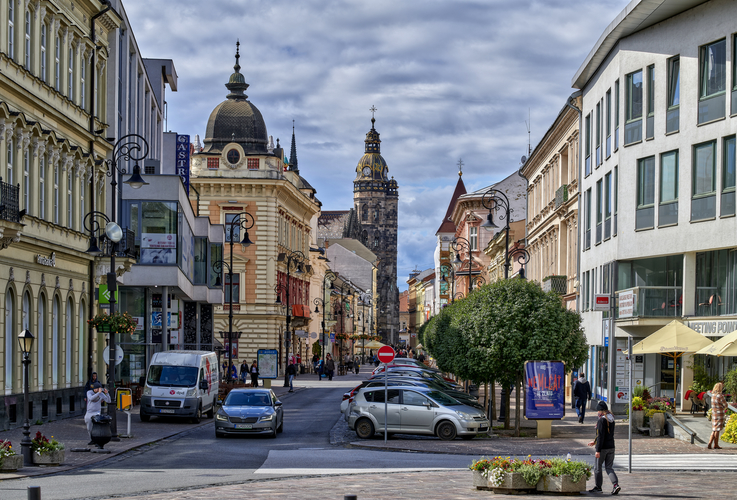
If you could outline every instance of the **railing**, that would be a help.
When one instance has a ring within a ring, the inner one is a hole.
[[[681,422],[674,416],[667,412],[665,413],[666,419],[671,420],[675,424],[685,431],[690,437],[690,444],[694,444],[696,433]]]
[[[564,184],[557,189],[555,195],[555,208],[558,209],[562,205],[568,201],[568,185]]]
[[[682,287],[641,286],[615,292],[616,301],[615,306],[615,315],[616,319],[636,317],[681,317],[683,301]],[[625,304],[621,304],[621,297],[625,293],[627,298]]]
[[[567,276],[563,275],[553,275],[543,278],[542,288],[544,292],[554,291],[561,295],[565,295],[567,291]]]
[[[14,186],[5,182],[0,177],[0,219],[11,222],[20,223],[19,198],[19,185]]]

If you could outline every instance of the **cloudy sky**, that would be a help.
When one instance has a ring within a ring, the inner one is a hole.
[[[179,78],[177,92],[168,92],[168,130],[204,137],[208,117],[214,107],[226,98],[225,83],[233,70],[236,38],[241,41],[241,70],[250,86],[248,99],[262,111],[269,132],[288,149],[293,119],[295,123],[300,172],[316,189],[325,210],[343,210],[352,207],[356,164],[363,154],[365,133],[370,129],[371,106],[377,106],[376,127],[382,136],[381,152],[400,188],[398,284],[403,291],[410,270],[432,268],[436,234],[457,180],[458,160],[463,159],[463,179],[469,191],[488,186],[518,169],[528,144],[528,112],[533,148],[571,94],[571,78],[605,28],[626,5],[629,0],[382,0],[364,1],[332,0],[209,0],[159,0],[151,2],[123,1],[143,56],[173,59]]]

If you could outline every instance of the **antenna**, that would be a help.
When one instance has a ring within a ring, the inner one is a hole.
[[[528,134],[528,156],[531,155],[531,125],[530,112],[530,108],[528,108],[528,120],[525,122]]]

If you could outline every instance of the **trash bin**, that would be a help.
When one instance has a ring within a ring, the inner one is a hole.
[[[110,425],[112,418],[110,415],[104,414],[93,415],[91,419],[93,425],[91,433],[91,441],[94,442],[98,449],[104,449],[104,445],[110,442],[112,435]]]

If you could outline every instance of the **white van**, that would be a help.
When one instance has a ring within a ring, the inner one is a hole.
[[[219,379],[217,356],[214,352],[202,351],[167,351],[154,354],[149,367],[140,407],[140,417],[143,422],[149,421],[151,416],[172,416],[190,418],[197,424],[200,420],[204,411],[209,419],[213,417],[218,394]]]

